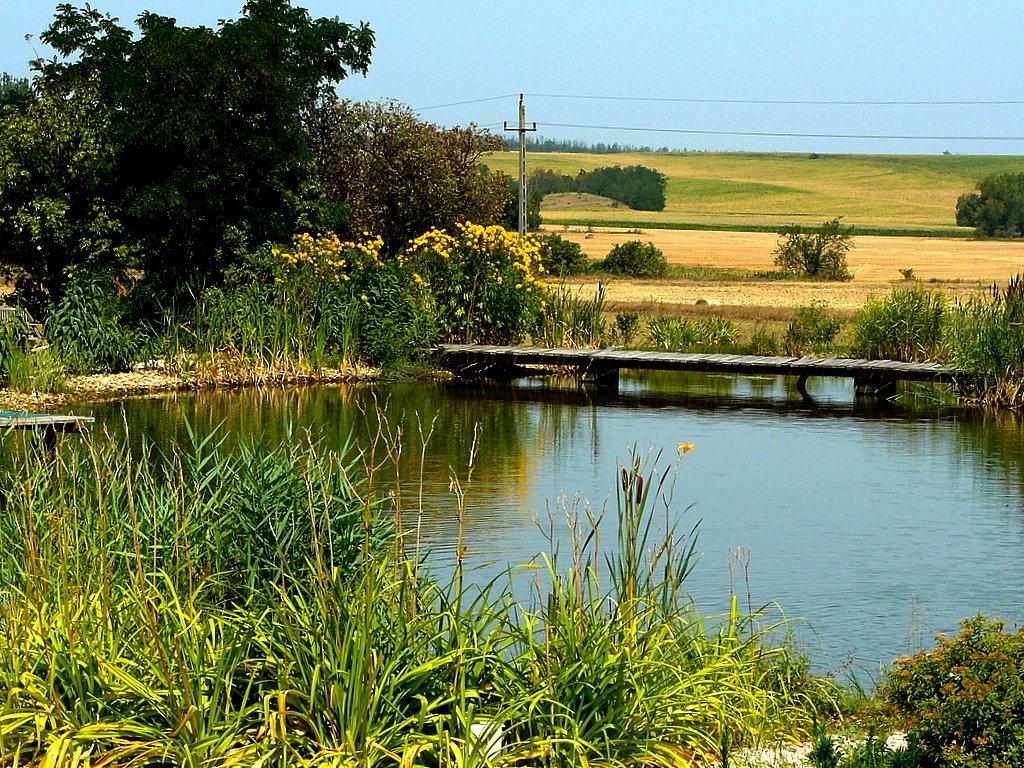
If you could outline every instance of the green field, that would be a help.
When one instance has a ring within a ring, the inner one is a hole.
[[[960,195],[973,190],[977,181],[990,173],[1024,171],[1024,157],[947,155],[827,155],[731,153],[632,153],[608,155],[552,153],[534,153],[528,156],[528,169],[545,168],[570,175],[600,167],[638,164],[656,169],[668,177],[666,210],[654,213],[603,205],[543,206],[543,220],[549,224],[772,230],[791,223],[814,224],[839,216],[865,233],[967,235],[969,231],[955,226],[955,202]],[[488,154],[484,160],[487,166],[514,176],[518,174],[518,152]]]

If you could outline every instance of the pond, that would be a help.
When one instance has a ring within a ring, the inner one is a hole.
[[[473,383],[406,383],[263,391],[217,392],[101,404],[77,410],[94,416],[108,433],[163,446],[186,439],[185,420],[202,432],[219,427],[228,442],[257,435],[269,445],[310,437],[338,447],[349,437],[364,448],[371,444],[379,412],[392,429],[402,428],[401,497],[407,525],[416,529],[429,565],[442,576],[453,567],[459,527],[458,505],[450,489],[451,476],[459,476],[467,497],[463,523],[466,564],[476,579],[486,580],[549,549],[549,538],[565,553],[569,545],[564,508],[588,504],[614,518],[616,469],[632,452],[661,454],[659,468],[673,467],[680,442],[695,448],[681,459],[672,510],[678,525],[688,530],[700,520],[697,544],[700,560],[687,585],[703,611],[716,614],[728,609],[730,588],[738,593],[741,607],[775,605],[794,622],[795,639],[819,669],[868,680],[895,657],[932,644],[935,632],[955,632],[960,619],[980,612],[1014,621],[1024,618],[1024,484],[1021,423],[1010,414],[989,414],[934,405],[921,396],[897,405],[854,398],[850,382],[812,379],[809,403],[785,379],[667,374],[623,375],[618,394],[601,393],[566,382],[530,381],[508,385]],[[477,447],[471,476],[467,466],[476,434]],[[614,537],[614,530],[604,532],[605,547]]]

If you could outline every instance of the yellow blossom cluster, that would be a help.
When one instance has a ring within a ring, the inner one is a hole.
[[[302,233],[293,238],[292,248],[284,250],[276,248],[272,249],[273,256],[280,258],[287,267],[309,266],[317,277],[328,277],[336,281],[349,281],[353,269],[370,264],[381,266],[380,252],[384,242],[379,236],[373,237],[367,232],[363,233],[363,239],[359,241],[341,240],[337,234],[329,232],[315,237],[309,233]]]

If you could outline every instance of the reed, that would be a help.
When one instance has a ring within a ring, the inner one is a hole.
[[[933,360],[943,356],[943,333],[945,313],[945,302],[941,293],[928,291],[918,285],[908,289],[897,288],[884,298],[871,297],[855,318],[854,345],[856,354],[873,359],[880,358],[909,361]]]
[[[435,765],[667,765],[718,756],[723,744],[746,745],[804,733],[827,706],[827,696],[812,699],[782,672],[796,668],[785,648],[772,647],[733,598],[724,617],[701,617],[685,593],[685,579],[693,565],[695,526],[680,534],[671,523],[676,471],[635,453],[619,471],[615,545],[601,550],[601,515],[577,517],[570,563],[551,551],[536,574],[536,598],[517,600],[511,579],[475,585],[458,569],[449,584],[430,582],[400,547],[387,546],[373,473],[399,449],[402,433],[383,426],[360,460],[301,441],[271,450],[254,443],[229,456],[219,436],[193,434],[182,449],[136,457],[110,440],[63,449],[46,465],[9,453],[0,465],[0,692],[0,763],[7,765]],[[485,732],[503,731],[504,748],[495,755]],[[453,503],[454,515],[465,509],[461,491]]]

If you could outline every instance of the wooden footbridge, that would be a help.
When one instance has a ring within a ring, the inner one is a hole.
[[[648,370],[755,375],[775,375],[797,377],[797,389],[806,396],[805,384],[809,377],[841,377],[853,379],[856,392],[884,397],[893,394],[898,381],[952,382],[958,372],[953,366],[940,364],[830,357],[806,357],[684,353],[607,349],[588,349],[463,345],[441,345],[433,350],[433,359],[439,365],[462,377],[517,378],[559,369],[571,369],[584,380],[593,382],[598,387],[617,388],[619,370]]]
[[[56,443],[56,434],[61,433],[75,433],[83,431],[87,426],[96,420],[92,417],[56,414],[47,414],[11,411],[0,411],[0,432],[8,430],[21,430],[30,431],[41,439],[43,447],[47,453],[52,453]]]

